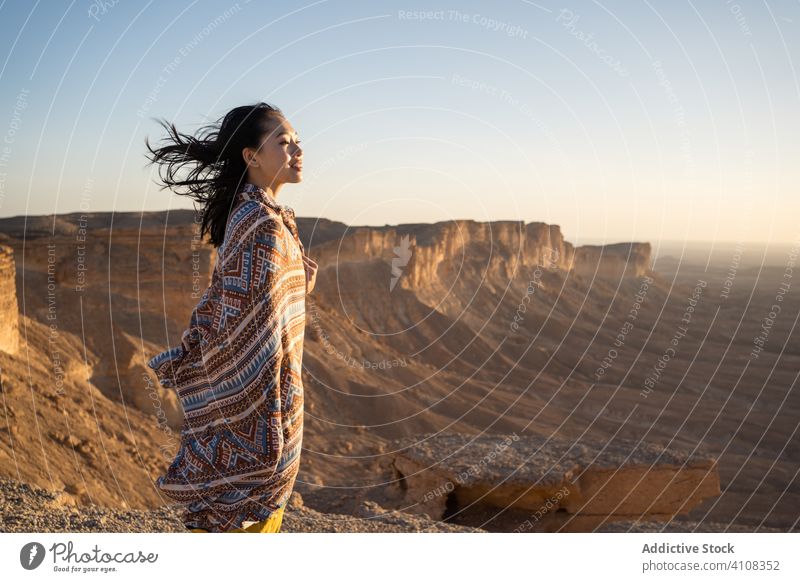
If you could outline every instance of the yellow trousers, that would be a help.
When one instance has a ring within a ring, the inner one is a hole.
[[[244,528],[236,528],[224,533],[279,533],[282,522],[284,508],[282,507],[265,520],[254,523]],[[188,530],[191,532],[198,533],[209,533],[208,530],[197,528]]]

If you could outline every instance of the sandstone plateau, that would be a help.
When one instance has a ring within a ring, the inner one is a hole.
[[[720,495],[720,487],[716,461],[712,455],[671,450],[643,443],[616,441],[606,443],[567,441],[554,437],[481,435],[470,437],[459,435],[422,435],[392,442],[397,453],[394,462],[407,505],[404,511],[459,523],[478,520],[481,527],[504,530],[513,528],[515,513],[518,531],[592,531],[609,522],[637,519],[666,522],[680,514],[687,514],[702,501]]]

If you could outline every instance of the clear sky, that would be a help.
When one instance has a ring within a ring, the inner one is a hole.
[[[144,156],[144,136],[156,144],[163,135],[152,117],[173,121],[183,132],[193,132],[235,106],[264,100],[281,108],[298,131],[304,150],[304,183],[284,186],[278,198],[302,216],[321,216],[354,225],[377,225],[457,219],[538,221],[559,224],[569,241],[742,240],[792,242],[800,235],[800,1],[756,1],[528,2],[353,1],[273,2],[81,0],[72,2],[15,0],[0,3],[0,216],[95,211],[132,211],[191,208],[191,202],[158,188]]]

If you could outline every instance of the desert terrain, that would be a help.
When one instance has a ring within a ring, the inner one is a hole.
[[[640,526],[660,531],[798,531],[800,443],[797,437],[800,293],[786,266],[797,259],[797,245],[764,253],[748,247],[665,247],[646,241],[574,246],[557,225],[511,221],[355,226],[302,216],[297,223],[307,252],[321,265],[315,289],[307,298],[304,365],[305,423],[303,458],[293,510],[340,520],[400,516],[392,527],[405,531],[599,531],[631,531]],[[165,505],[153,483],[177,451],[182,413],[175,394],[159,386],[145,362],[180,339],[191,311],[208,284],[216,256],[212,246],[200,242],[192,211],[165,212],[72,214],[0,218],[0,387],[0,473],[13,487],[41,487],[45,507],[121,512],[162,511]],[[1,530],[18,532],[28,521],[13,518],[13,503],[4,504]],[[312,520],[303,525],[288,518],[297,531],[342,531]],[[64,531],[88,527],[78,518],[59,522]],[[161,524],[152,531],[174,531]]]

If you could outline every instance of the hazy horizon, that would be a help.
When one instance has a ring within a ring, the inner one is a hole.
[[[761,240],[691,239],[682,239],[656,238],[636,240],[623,240],[612,236],[608,238],[586,236],[580,238],[577,244],[588,245],[602,244],[609,245],[636,242],[640,243],[647,242],[652,245],[654,254],[659,247],[673,249],[684,246],[688,249],[704,249],[710,246],[720,249],[730,250],[741,244],[748,246],[769,246],[773,252],[788,250],[800,244],[800,238],[794,241]],[[123,210],[97,210],[90,213],[112,213],[116,214],[127,213],[131,214],[186,211],[192,211],[192,208],[171,208],[173,209]],[[445,221],[430,221],[426,222],[411,222],[368,224],[363,223],[353,224],[344,223],[350,228],[371,227],[393,227],[411,224],[432,224]],[[0,223],[5,220],[41,218],[55,216],[51,214],[29,214],[26,215],[0,216]],[[327,217],[298,215],[297,219],[308,219],[335,220]],[[562,227],[561,231],[567,242],[576,243]],[[81,215],[81,211],[58,213],[57,216]],[[491,222],[512,222],[515,220],[499,218]],[[451,220],[475,220],[475,219],[455,217]],[[542,222],[533,220],[524,223]]]

